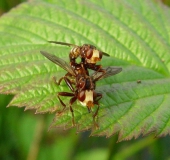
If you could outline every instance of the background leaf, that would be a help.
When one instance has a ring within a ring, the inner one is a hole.
[[[170,111],[169,110],[169,96],[170,78],[169,80],[170,58],[169,54],[170,46],[169,36],[170,34],[170,22],[168,17],[170,12],[170,9],[160,3],[147,2],[149,1],[121,0],[119,2],[100,1],[75,1],[75,3],[64,1],[55,1],[51,0],[48,2],[36,1],[24,3],[0,18],[0,34],[2,38],[0,40],[0,92],[7,94],[15,94],[14,98],[9,105],[22,107],[24,106],[28,109],[36,109],[36,113],[54,112],[63,109],[55,94],[60,91],[70,91],[63,81],[62,86],[56,86],[51,79],[54,75],[58,79],[67,72],[53,64],[38,52],[43,50],[68,60],[69,47],[46,43],[49,40],[61,41],[81,45],[85,43],[89,43],[94,45],[103,51],[110,54],[111,57],[104,57],[101,63],[104,66],[121,66],[123,69],[122,73],[98,82],[96,90],[103,93],[103,97],[100,101],[100,108],[98,118],[99,129],[94,128],[92,120],[92,114],[89,114],[86,107],[81,106],[78,102],[73,105],[76,124],[77,122],[77,131],[92,129],[92,135],[103,135],[110,136],[115,133],[119,132],[119,141],[129,139],[155,131],[157,136],[165,135],[170,133],[169,124]],[[52,126],[68,128],[72,127],[71,114],[68,110],[61,115],[56,115]],[[67,97],[63,102],[70,102]],[[136,83],[139,79],[142,83]],[[97,109],[94,106],[93,112]]]

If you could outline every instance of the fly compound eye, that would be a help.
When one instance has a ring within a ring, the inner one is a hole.
[[[93,49],[88,49],[88,51],[86,53],[86,58],[89,59],[93,56]]]
[[[85,100],[86,94],[85,96],[85,91],[82,91],[78,93],[78,99],[81,101],[79,102],[83,102]],[[83,103],[83,105],[84,105],[84,104]]]

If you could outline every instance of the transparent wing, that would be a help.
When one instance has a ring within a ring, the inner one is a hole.
[[[52,41],[48,41],[49,43],[53,43],[62,45],[66,45],[70,47],[75,47],[76,45],[68,43],[62,42]]]
[[[75,76],[75,74],[71,67],[67,62],[60,58],[52,54],[48,53],[45,51],[40,51],[40,53],[51,61],[59,66],[70,73],[70,74]]]
[[[110,66],[106,68],[102,68],[107,72],[97,72],[99,71],[94,72],[91,76],[94,82],[95,81],[100,80],[108,77],[111,76],[115,75],[121,72],[123,70],[121,69],[123,68],[114,66]]]

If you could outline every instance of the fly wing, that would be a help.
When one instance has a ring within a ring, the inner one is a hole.
[[[110,55],[104,52],[102,52],[102,54],[109,57]]]
[[[62,42],[52,41],[48,41],[49,43],[53,43],[62,45],[66,45],[70,47],[75,47],[76,45],[68,43]]]
[[[76,47],[77,45],[64,42],[50,41],[47,42],[52,43],[63,45],[65,45],[71,47]],[[104,52],[101,53],[106,56],[110,56],[110,55]]]
[[[123,68],[114,66],[110,66],[106,68],[102,68],[107,72],[97,72],[99,71],[94,72],[91,76],[93,80],[94,81],[103,79],[113,75],[115,75],[121,72],[123,70],[121,69]]]
[[[67,62],[60,58],[56,56],[45,51],[40,51],[40,53],[51,61],[65,70],[70,73],[70,74],[75,76],[75,74],[71,67]]]

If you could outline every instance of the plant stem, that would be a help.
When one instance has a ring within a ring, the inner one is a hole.
[[[38,121],[36,127],[35,132],[32,143],[30,147],[30,149],[28,155],[27,160],[35,160],[37,159],[38,151],[39,153],[40,143],[42,138],[44,127],[44,117],[42,116],[41,115],[38,119]]]

